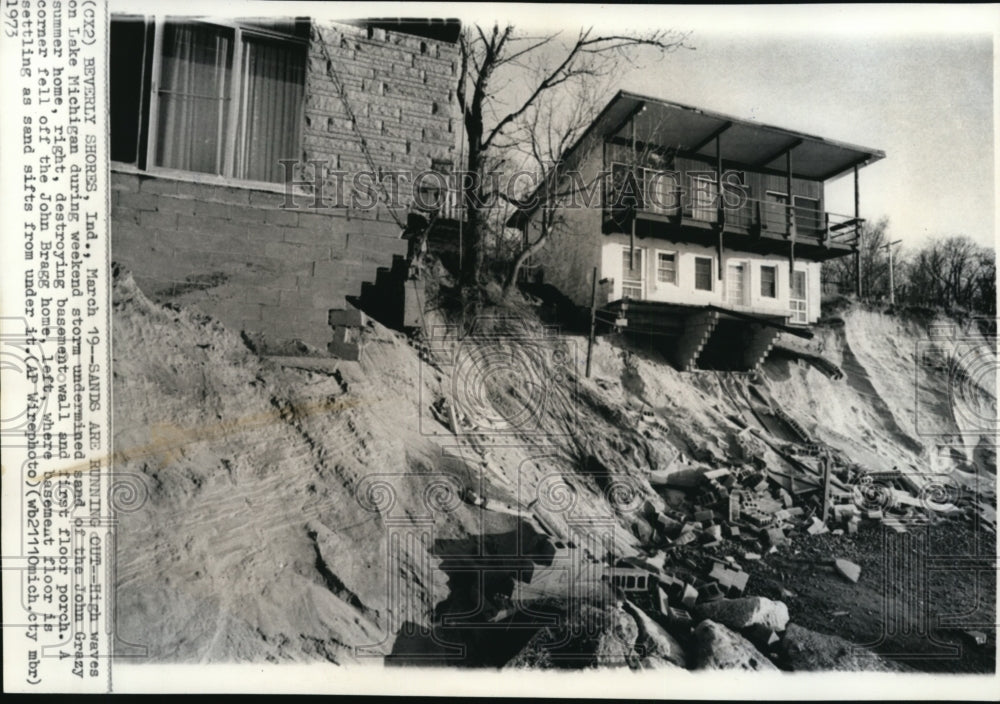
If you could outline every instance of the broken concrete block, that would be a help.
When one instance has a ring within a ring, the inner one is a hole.
[[[883,512],[880,510],[869,510],[865,512],[865,518],[872,520],[882,520],[884,516]]]
[[[693,518],[694,522],[704,522],[713,520],[714,516],[713,511],[709,510],[699,510],[694,513]]]
[[[708,583],[699,588],[700,597],[704,602],[709,602],[724,598],[722,590],[717,582],[708,582]]]
[[[668,624],[672,626],[684,628],[692,626],[692,618],[689,612],[686,610],[678,608],[670,607],[668,612],[665,613]]]
[[[857,583],[861,573],[861,567],[850,561],[842,559],[836,559],[834,562],[834,566],[837,572],[853,583]]]
[[[699,597],[699,591],[689,584],[685,584],[681,597],[681,603],[690,610],[695,607]]]
[[[744,597],[733,599],[725,599],[699,604],[696,610],[697,615],[702,618],[718,622],[736,630],[740,630],[756,625],[761,625],[779,632],[786,628],[789,618],[787,606],[782,602],[760,597]]]
[[[351,327],[360,327],[366,325],[368,321],[368,317],[360,310],[355,308],[346,308],[344,309],[330,309],[328,312],[328,325],[338,327],[342,326]]]
[[[963,635],[967,636],[976,646],[983,646],[987,644],[987,638],[986,634],[980,631],[970,630],[964,630]]]
[[[778,669],[768,658],[757,650],[750,641],[719,623],[709,620],[704,620],[694,629],[694,657],[696,669],[734,669],[756,671],[777,671]]]
[[[752,561],[761,560],[761,555],[757,553],[753,552],[746,552],[743,556],[744,560]]]
[[[722,536],[722,526],[717,524],[713,524],[706,528],[705,533],[710,536],[714,540],[721,540]]]
[[[683,531],[674,540],[673,544],[677,546],[681,546],[689,544],[693,542],[697,539],[697,534],[693,531]]]
[[[742,595],[746,588],[749,579],[749,575],[741,570],[736,570],[731,580],[730,587],[730,591],[738,595]]]
[[[732,492],[728,498],[728,517],[730,522],[739,520],[741,515],[741,496],[739,492]]]
[[[782,529],[777,527],[769,529],[766,533],[768,541],[772,547],[785,544],[787,539]]]
[[[825,522],[814,516],[810,525],[808,526],[807,531],[810,535],[820,535],[828,532]]]
[[[333,340],[327,345],[327,349],[330,354],[338,358],[350,361],[358,361],[360,357],[361,347],[361,332],[359,328],[351,327],[335,327],[333,331]]]

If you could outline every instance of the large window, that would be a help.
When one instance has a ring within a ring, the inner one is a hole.
[[[777,298],[777,267],[772,265],[761,265],[760,294],[762,298]]]
[[[695,289],[700,290],[709,291],[713,291],[713,259],[709,257],[695,257]]]
[[[154,167],[216,175],[246,181],[283,182],[284,170],[279,161],[298,157],[305,76],[306,46],[299,25],[255,26],[239,24],[225,25],[164,19],[112,19],[111,113],[120,115],[112,122],[112,158],[142,167]],[[128,63],[116,69],[115,56]]]

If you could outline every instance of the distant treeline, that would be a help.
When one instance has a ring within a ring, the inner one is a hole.
[[[993,248],[981,245],[963,235],[931,239],[919,248],[911,249],[898,245],[893,248],[892,261],[896,305],[936,308],[951,312],[965,312],[990,316],[996,316],[996,254]],[[888,219],[865,226],[862,253],[862,298],[871,301],[888,301],[890,284],[888,242]],[[854,257],[843,257],[824,264],[824,281],[835,284],[840,293],[849,293],[855,290]]]

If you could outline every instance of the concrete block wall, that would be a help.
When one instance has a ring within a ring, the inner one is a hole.
[[[407,244],[396,225],[371,218],[371,213],[332,209],[283,209],[284,195],[273,191],[208,184],[149,175],[114,171],[112,175],[112,259],[129,267],[142,291],[157,301],[175,300],[193,305],[235,330],[264,333],[270,341],[300,339],[324,350],[332,335],[327,323],[328,309],[345,307],[347,296],[359,296],[363,281],[374,281],[378,267],[390,266],[394,255],[406,255]]]
[[[302,160],[324,160],[330,168],[348,172],[363,170],[405,171],[412,174],[431,169],[433,159],[451,159],[460,125],[452,108],[458,68],[457,44],[380,29],[368,30],[345,25],[316,23],[312,29],[306,78]],[[399,201],[393,212],[406,223],[405,208],[412,197],[413,175],[400,180]]]
[[[675,344],[673,349],[675,363],[681,371],[688,371],[695,369],[698,357],[718,323],[719,314],[715,311],[706,310],[688,316],[685,320],[684,331]]]
[[[780,332],[777,328],[758,324],[749,324],[748,329],[748,339],[744,347],[743,360],[746,369],[755,370],[762,364],[771,350]]]

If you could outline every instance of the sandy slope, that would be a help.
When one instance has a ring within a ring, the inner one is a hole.
[[[536,324],[494,324],[487,337],[439,341],[424,358],[401,336],[373,323],[360,362],[336,362],[312,371],[255,356],[235,333],[185,310],[151,304],[124,274],[114,288],[116,471],[130,473],[149,491],[146,501],[120,519],[117,569],[119,632],[125,641],[146,646],[148,659],[173,661],[328,660],[340,663],[386,656],[429,625],[445,604],[456,604],[461,575],[442,560],[473,554],[515,554],[546,530],[586,545],[595,559],[636,553],[642,531],[635,518],[643,500],[664,506],[646,480],[648,471],[666,469],[681,453],[706,461],[725,461],[734,454],[735,419],[749,420],[746,386],[779,403],[813,434],[871,469],[951,470],[974,456],[940,458],[933,441],[963,435],[966,445],[980,446],[983,434],[932,392],[942,377],[931,375],[924,397],[915,393],[912,353],[923,333],[876,313],[848,313],[842,327],[822,328],[808,347],[842,366],[848,378],[835,382],[806,362],[770,359],[760,381],[678,372],[653,356],[626,352],[605,338],[595,346],[593,378],[584,378],[585,339],[547,334]],[[961,390],[960,403],[981,409],[995,406],[995,393],[977,372]],[[938,435],[931,441],[914,428],[916,407],[926,396],[927,421]],[[462,488],[472,488],[502,511],[484,510],[461,500]],[[474,607],[487,620],[497,604],[489,600]],[[456,439],[444,399],[453,409],[462,437]],[[980,451],[979,476],[996,460]],[[974,478],[977,466],[961,465]]]

